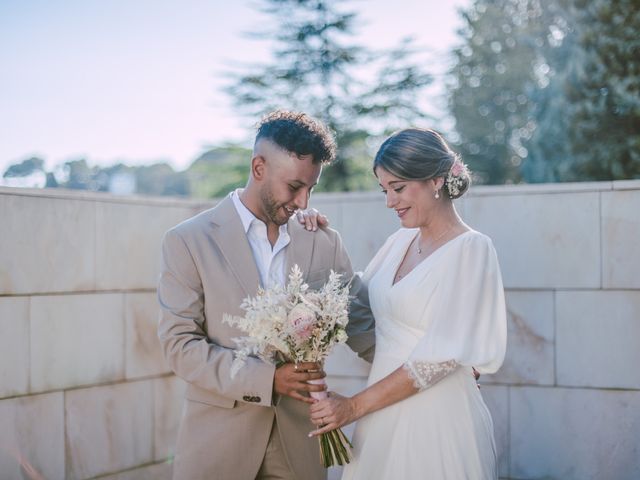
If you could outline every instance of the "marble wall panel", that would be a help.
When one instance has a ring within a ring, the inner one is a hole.
[[[80,479],[119,471],[152,462],[153,452],[153,380],[147,380],[68,391],[65,395],[66,442],[68,463],[67,473],[69,479]]]
[[[0,297],[0,398],[27,393],[29,388],[29,353],[30,349],[29,332],[29,297]]]
[[[117,203],[99,202],[96,208],[96,283],[98,289],[120,290],[127,289],[155,289],[157,282],[161,242],[164,232],[181,221],[192,215],[191,209],[184,207],[176,207],[122,204]]]
[[[94,290],[95,283],[95,203],[88,201],[71,201],[59,199],[0,194],[0,214],[2,234],[0,236],[0,294],[15,294],[61,292]]]
[[[599,288],[601,283],[599,193],[595,192],[579,193],[514,195],[471,197],[466,205],[465,220],[474,228],[490,236],[497,250],[506,288],[538,288],[543,289],[566,288]]]
[[[556,292],[557,338],[557,381],[559,385],[610,388],[627,388],[640,389],[640,369],[635,367],[640,364],[640,291],[584,291],[574,292]]]
[[[126,341],[125,355],[126,361],[126,378],[136,378],[153,375],[159,375],[170,372],[164,359],[157,335],[157,327],[159,312],[159,307],[156,292],[152,293],[128,293],[124,295],[125,303],[125,317],[126,325],[125,329]]]
[[[63,392],[54,393],[9,399],[0,401],[0,477],[4,480],[21,480],[25,478],[56,480],[65,480],[64,414]]]
[[[124,378],[124,319],[123,296],[119,294],[79,294],[74,295],[39,296],[31,298],[31,345],[30,350],[31,388],[34,392],[66,388],[118,380]]]
[[[602,243],[603,281],[604,288],[640,288],[640,218],[640,189],[631,191],[602,192]]]
[[[529,384],[552,385],[555,380],[555,344],[554,299],[553,292],[535,291],[507,291],[506,295],[508,326],[507,351],[503,365],[496,374],[483,376],[482,383],[493,382],[508,384]]]
[[[345,245],[352,261],[355,270],[363,270],[390,234],[394,232],[400,228],[400,223],[393,210],[385,208],[384,196],[380,194],[380,200],[355,201],[343,203],[343,222],[341,230]]]
[[[163,462],[150,465],[146,465],[142,467],[129,470],[115,474],[100,477],[101,480],[172,480],[172,464],[168,462]]]
[[[526,479],[549,478],[568,480],[599,479],[634,480],[640,477],[640,392],[604,390],[527,387],[510,387],[510,417],[511,459],[510,472],[511,478]]]

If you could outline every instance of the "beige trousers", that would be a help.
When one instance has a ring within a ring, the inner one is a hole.
[[[269,440],[263,461],[259,471],[255,480],[297,480],[291,469],[285,455],[281,442],[276,419],[274,418],[273,424]]]

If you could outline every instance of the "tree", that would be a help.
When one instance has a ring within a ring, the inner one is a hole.
[[[589,179],[596,180],[607,180],[640,178],[640,34],[640,6],[636,0],[622,0],[615,2],[600,0],[568,0],[572,21],[571,57],[574,62],[579,61],[561,80],[566,94],[566,112],[570,126],[569,137],[572,154],[572,163],[567,176],[571,180]]]
[[[279,108],[303,111],[323,120],[335,132],[339,149],[336,163],[324,172],[321,188],[327,190],[355,190],[371,188],[377,184],[370,172],[371,152],[367,145],[367,139],[372,133],[383,134],[392,129],[409,124],[425,115],[419,107],[419,95],[423,88],[431,82],[431,76],[412,60],[415,53],[410,40],[404,41],[398,48],[383,52],[375,52],[352,42],[356,13],[343,11],[340,7],[346,2],[323,0],[261,0],[262,12],[273,17],[276,25],[272,30],[259,33],[256,38],[273,38],[275,42],[271,63],[251,65],[232,75],[233,83],[226,89],[242,112],[255,117]]]
[[[465,15],[466,27],[463,32],[463,45],[455,52],[457,60],[452,72],[453,81],[450,102],[460,140],[459,147],[482,183],[600,180],[640,177],[640,64],[637,59],[640,55],[640,11],[636,0],[618,2],[577,0],[546,2],[539,0],[477,0]]]
[[[45,172],[44,164],[44,160],[38,157],[30,157],[17,164],[10,165],[4,173],[3,176],[5,178],[20,177],[25,177],[33,174],[39,172]]]
[[[214,198],[223,196],[232,190],[246,185],[249,169],[249,161],[251,157],[251,150],[235,145],[226,145],[226,146],[213,148],[200,155],[191,165],[186,173],[189,180],[192,195],[201,198]]]
[[[548,84],[552,72],[542,52],[549,48],[554,38],[548,31],[556,27],[555,7],[540,0],[477,0],[468,11],[462,14],[466,24],[462,31],[463,45],[454,51],[456,62],[451,72],[453,81],[450,91],[450,108],[455,120],[459,138],[458,147],[481,183],[498,184],[523,181],[522,163],[531,161],[530,151],[525,147],[537,127],[533,114],[536,104],[535,93]]]

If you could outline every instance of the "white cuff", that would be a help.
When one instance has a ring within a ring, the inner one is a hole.
[[[404,364],[403,367],[408,373],[409,377],[413,380],[414,385],[420,392],[430,387],[455,370],[459,366],[454,359],[439,363],[435,363],[415,361],[409,361]]]

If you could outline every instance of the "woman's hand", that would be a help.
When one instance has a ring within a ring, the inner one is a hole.
[[[310,406],[310,411],[311,421],[319,428],[309,433],[309,436],[317,436],[351,423],[358,419],[355,403],[352,398],[344,397],[334,392],[329,392],[328,397],[315,403]]]
[[[304,225],[306,230],[312,231],[316,231],[318,227],[325,227],[329,225],[329,221],[327,217],[314,208],[310,208],[305,210],[298,210],[296,214],[299,222]]]

